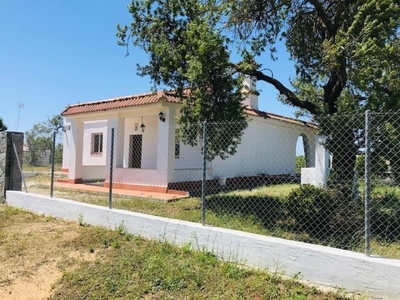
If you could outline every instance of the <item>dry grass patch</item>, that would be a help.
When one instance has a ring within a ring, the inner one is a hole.
[[[69,223],[49,217],[40,216],[14,209],[0,204],[0,262],[0,299],[41,299],[48,297],[52,286],[62,275],[64,271],[76,268],[83,261],[91,261],[95,260],[95,254],[89,253],[85,244],[77,241],[87,239],[90,234],[89,229],[73,223]]]
[[[221,261],[214,255],[206,251],[193,251],[189,244],[180,248],[164,242],[153,242],[129,234],[123,224],[112,230],[84,225],[84,220],[79,220],[75,223],[66,222],[48,217],[39,216],[4,206],[0,206],[0,281],[0,299],[190,299],[347,299],[340,293],[322,293],[318,289],[305,286],[294,279],[284,280],[280,276],[246,268],[236,264]]]

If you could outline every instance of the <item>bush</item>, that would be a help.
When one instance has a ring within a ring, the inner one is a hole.
[[[348,244],[363,232],[363,204],[359,201],[352,199],[350,195],[347,195],[339,189],[320,188],[309,185],[302,185],[301,187],[292,191],[288,197],[287,206],[287,210],[290,218],[292,219],[293,229],[298,232],[306,232],[313,238],[326,241],[335,241],[337,247],[348,248]]]
[[[371,232],[372,236],[389,242],[398,241],[400,240],[400,201],[399,196],[394,193],[387,193],[381,194],[377,193],[372,195],[371,204]]]
[[[375,178],[383,177],[388,171],[388,166],[385,159],[382,156],[372,155],[371,162],[371,168],[372,176]],[[357,155],[355,168],[356,170],[359,178],[366,176],[365,175],[365,154]]]
[[[299,155],[301,156],[296,156],[296,174],[301,174],[301,169],[306,167],[306,160],[304,155]]]

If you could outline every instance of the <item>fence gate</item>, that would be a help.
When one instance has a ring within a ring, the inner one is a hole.
[[[0,203],[4,201],[6,192],[6,190],[15,190],[20,191],[22,187],[22,174],[20,162],[22,162],[23,154],[23,146],[24,134],[20,132],[12,132],[2,131],[0,134]]]

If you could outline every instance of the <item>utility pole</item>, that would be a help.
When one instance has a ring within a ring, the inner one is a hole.
[[[21,102],[19,102],[18,105],[19,109],[18,107],[18,113],[17,126],[17,130],[16,130],[18,133],[19,126],[20,110],[23,109],[25,104]]]

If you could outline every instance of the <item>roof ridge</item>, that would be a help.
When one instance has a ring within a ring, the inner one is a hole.
[[[281,115],[274,113],[258,110],[247,107],[244,109],[250,112],[254,112],[256,114],[262,114],[266,115],[264,118],[268,116],[273,117],[277,119],[284,119],[291,122],[296,122],[300,123],[314,127],[319,127],[317,124],[312,122],[294,118],[289,117]]]
[[[86,105],[99,104],[107,102],[111,102],[116,101],[128,99],[138,98],[147,96],[156,95],[158,96],[159,95],[159,91],[155,92],[149,92],[140,94],[136,94],[123,96],[111,98],[101,100],[97,100],[86,102],[79,103],[67,105],[66,107],[74,107]]]
[[[176,96],[166,92],[159,90],[140,94],[124,96],[89,102],[85,102],[69,105],[65,107],[61,114],[62,115],[69,115],[99,111],[102,111],[126,107],[131,107],[155,103],[160,102],[163,98],[166,102],[175,103],[179,103],[180,99]]]

